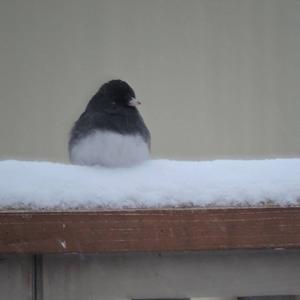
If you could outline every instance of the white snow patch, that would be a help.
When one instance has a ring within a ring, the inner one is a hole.
[[[64,210],[73,209],[113,209],[136,208],[189,207],[207,207],[275,205],[287,206],[300,204],[300,159],[277,159],[273,160],[227,160],[194,162],[162,160],[150,160],[134,167],[120,168],[88,167],[46,162],[6,161],[0,161],[0,209]]]
[[[58,240],[58,241],[62,248],[66,249],[66,241],[62,240]]]

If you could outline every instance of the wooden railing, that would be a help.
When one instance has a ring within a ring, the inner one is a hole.
[[[30,254],[55,253],[66,253],[71,252],[80,253],[144,251],[185,251],[243,249],[285,249],[300,248],[300,207],[263,207],[257,208],[196,209],[194,208],[184,209],[129,210],[99,211],[60,211],[54,212],[10,211],[0,212],[0,253],[11,254],[25,253]]]

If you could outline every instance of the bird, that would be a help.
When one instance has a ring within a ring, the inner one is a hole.
[[[71,164],[92,166],[117,167],[126,167],[136,165],[148,160],[150,158],[151,138],[150,132],[137,108],[141,103],[136,97],[135,93],[131,86],[125,81],[119,79],[115,79],[104,83],[90,100],[87,105],[85,110],[74,124],[70,132],[68,148],[69,148],[69,157]]]

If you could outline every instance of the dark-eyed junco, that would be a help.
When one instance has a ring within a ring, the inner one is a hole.
[[[80,117],[75,123],[71,131],[69,143],[69,154],[71,163],[83,165],[100,165],[109,167],[128,166],[140,163],[148,159],[150,151],[150,133],[143,120],[137,108],[140,103],[135,97],[135,93],[131,87],[125,82],[121,80],[111,80],[101,86],[97,93],[90,100],[85,110]]]

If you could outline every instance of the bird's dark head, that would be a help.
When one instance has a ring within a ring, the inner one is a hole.
[[[133,89],[125,82],[121,80],[112,80],[102,85],[94,97],[93,101],[96,106],[104,108],[110,110],[117,110],[121,108],[134,108],[141,103],[135,98],[135,93]]]

